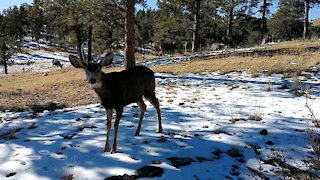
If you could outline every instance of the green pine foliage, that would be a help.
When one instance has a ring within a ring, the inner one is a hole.
[[[1,14],[1,19],[0,38],[4,39],[0,42],[7,44],[8,38],[20,47],[23,42],[25,36],[31,37],[36,41],[43,39],[48,41],[50,46],[68,48],[76,44],[76,39],[74,31],[74,26],[80,26],[84,29],[83,38],[87,37],[85,30],[91,24],[93,24],[93,36],[94,43],[98,44],[100,49],[112,48],[116,44],[120,44],[124,42],[125,4],[125,0],[107,0],[103,1],[93,0],[52,0],[48,1],[42,0],[34,0],[32,4],[24,4],[19,7],[14,6],[4,10]],[[189,0],[184,1],[176,0],[164,0],[158,1],[158,9],[147,9],[145,0],[135,1],[143,5],[136,11],[135,32],[136,46],[143,47],[153,47],[158,50],[162,49],[164,52],[169,47],[170,51],[182,51],[186,46],[190,52],[195,28],[195,0]],[[223,43],[223,39],[226,35],[227,31],[231,27],[231,33],[235,46],[240,47],[246,47],[260,44],[261,24],[262,0],[200,0],[199,42],[201,48],[210,50],[212,44],[219,43]],[[270,4],[275,2],[271,0],[267,0],[266,15],[267,26],[263,30],[264,36],[272,36],[274,40],[288,40],[302,38],[303,34],[304,6],[304,1],[298,0],[279,0],[279,9],[275,14],[271,15],[269,13]],[[311,27],[310,35],[317,36],[319,33],[319,27]],[[310,8],[313,8],[320,1],[310,0]],[[230,14],[230,8],[234,9]]]

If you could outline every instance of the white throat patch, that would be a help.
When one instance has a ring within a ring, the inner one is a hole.
[[[102,87],[102,83],[100,82],[96,82],[98,83],[91,84],[91,86],[93,89],[97,89]]]

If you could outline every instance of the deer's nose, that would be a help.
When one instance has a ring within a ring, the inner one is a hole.
[[[90,79],[89,82],[91,84],[95,84],[96,82],[96,80],[94,79]]]

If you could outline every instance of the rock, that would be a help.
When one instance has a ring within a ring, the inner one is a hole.
[[[167,139],[165,137],[161,136],[159,140],[158,141],[158,142],[163,143],[167,141]]]
[[[184,158],[170,157],[171,158],[167,158],[170,162],[171,160],[172,165],[177,168],[179,168],[181,166],[185,166],[190,165],[193,161],[194,163],[194,160],[190,158]]]
[[[196,133],[195,135],[194,133],[194,137],[199,138],[200,136],[200,135]]]
[[[149,144],[151,142],[147,140],[146,140],[141,143],[145,144]]]
[[[142,167],[135,172],[135,176],[138,178],[146,177],[150,178],[155,177],[161,177],[164,171],[162,168],[154,166],[144,166]]]
[[[154,160],[153,159],[152,164],[160,164],[164,161],[160,160]]]
[[[286,84],[284,84],[277,89],[289,89],[288,85]]]
[[[217,149],[211,153],[214,155],[215,155],[215,159],[221,158],[220,157],[223,152],[219,149]]]
[[[271,141],[267,141],[266,144],[271,146],[275,144]]]
[[[68,174],[70,175],[66,175],[61,178],[61,179],[66,180],[73,180],[74,178],[72,174]]]
[[[10,177],[16,175],[16,173],[10,173],[6,175],[6,177]]]
[[[262,129],[259,133],[259,134],[264,135],[268,135],[268,133],[267,129]]]
[[[124,174],[125,175],[113,176],[110,177],[104,179],[106,180],[134,180],[138,178],[134,175],[130,175]]]
[[[201,162],[206,161],[213,161],[213,159],[205,158],[207,157],[196,157],[196,160],[201,163]]]
[[[251,120],[256,121],[261,121],[262,119],[262,117],[258,115],[252,115],[254,116],[251,116],[247,119]]]
[[[231,149],[226,152],[229,156],[237,158],[243,158],[244,156],[240,151],[240,150],[235,147],[232,147]]]

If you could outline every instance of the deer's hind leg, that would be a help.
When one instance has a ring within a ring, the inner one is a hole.
[[[145,110],[146,112],[146,107],[147,107],[143,100],[142,99],[138,101],[137,100],[137,105],[139,106],[141,111],[139,121],[139,123],[135,133],[134,136],[138,136],[140,135],[140,131],[141,129],[142,123],[144,116]]]
[[[161,116],[160,107],[159,101],[156,97],[154,92],[146,94],[143,96],[148,100],[149,100],[152,105],[153,105],[156,110],[158,119],[158,124],[159,128],[158,129],[158,133],[162,133],[163,129],[162,128]]]

